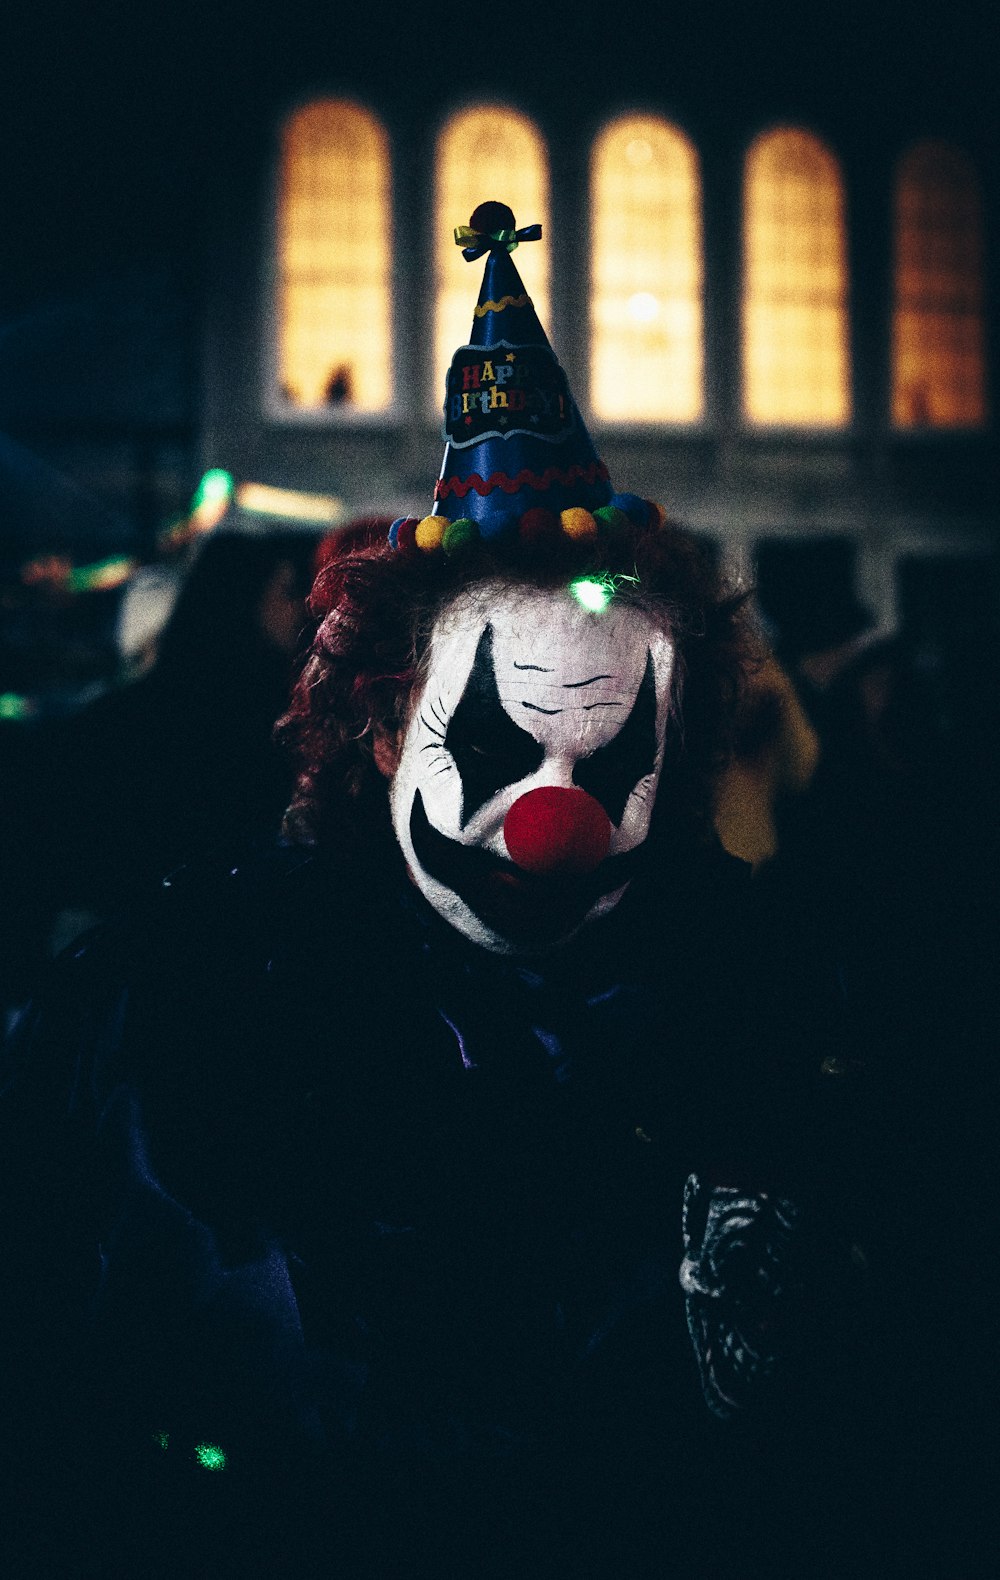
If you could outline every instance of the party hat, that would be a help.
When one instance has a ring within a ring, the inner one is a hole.
[[[500,202],[483,202],[454,236],[468,262],[487,257],[469,342],[456,348],[448,371],[444,407],[445,451],[431,515],[421,521],[411,518],[394,523],[390,536],[395,545],[451,549],[472,538],[492,539],[515,534],[525,539],[562,531],[573,537],[589,537],[599,530],[600,520],[619,510],[643,526],[659,508],[633,495],[614,495],[606,466],[598,455],[511,255],[519,244],[540,239],[542,226],[534,224],[518,230],[512,210]]]

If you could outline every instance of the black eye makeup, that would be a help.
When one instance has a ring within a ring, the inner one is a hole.
[[[492,625],[488,624],[480,637],[471,671],[461,698],[445,730],[443,746],[452,755],[461,777],[463,790],[460,826],[464,828],[472,816],[503,787],[517,782],[537,770],[544,758],[544,749],[531,735],[514,723],[501,704],[494,671]]]
[[[627,802],[639,783],[654,771],[657,746],[655,677],[652,656],[648,650],[646,667],[634,704],[627,720],[614,738],[577,763],[573,772],[573,782],[601,803],[615,827],[620,825]]]

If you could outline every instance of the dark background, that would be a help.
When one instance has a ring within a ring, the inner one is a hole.
[[[0,526],[11,561],[59,547],[84,560],[117,547],[147,556],[158,531],[185,506],[207,465],[270,483],[337,491],[352,509],[428,504],[441,442],[422,408],[375,432],[268,422],[255,375],[266,304],[260,292],[276,131],[289,107],[314,92],[353,95],[385,120],[393,145],[396,209],[385,226],[405,310],[397,347],[404,372],[426,344],[431,154],[443,118],[472,99],[506,98],[535,117],[551,148],[553,179],[554,339],[575,388],[583,361],[572,308],[587,251],[581,224],[588,148],[600,123],[627,108],[656,110],[683,127],[697,145],[704,173],[711,417],[703,432],[597,439],[619,486],[680,502],[684,514],[746,560],[758,535],[842,535],[858,548],[859,594],[885,625],[897,618],[895,573],[908,556],[932,562],[931,586],[948,594],[935,562],[997,553],[994,429],[972,434],[892,434],[885,415],[892,174],[900,152],[919,137],[947,137],[968,151],[980,177],[986,221],[989,385],[996,392],[998,121],[994,5],[665,6],[546,7],[525,22],[501,4],[397,7],[286,3],[272,7],[133,3],[8,8],[0,50]],[[931,790],[916,757],[917,796],[908,783],[872,806],[870,840],[855,847],[859,867],[876,848],[885,860],[867,871],[870,889],[896,898],[856,928],[858,889],[829,880],[837,848],[811,890],[800,866],[792,892],[805,906],[829,884],[836,941],[855,933],[858,1017],[895,1081],[885,1169],[906,1155],[914,1271],[899,1300],[936,1290],[932,1317],[908,1341],[922,1363],[958,1310],[967,1345],[985,1332],[954,1269],[982,1268],[979,1216],[987,1188],[986,1114],[995,1083],[990,1056],[996,845],[991,747],[979,738],[969,767],[942,735]],[[747,434],[737,420],[738,189],[744,151],[757,132],[778,121],[806,126],[828,141],[842,162],[849,207],[855,419],[848,431],[828,436]],[[983,1386],[952,1345],[952,1363],[925,1394],[925,1441],[952,1433],[973,1459],[968,1428],[944,1407]],[[18,776],[21,810],[11,821],[23,894],[32,892],[47,835],[41,812],[20,822],[42,776],[32,758]],[[850,848],[860,798],[836,784]],[[905,724],[916,741],[931,708],[925,688]],[[996,656],[992,635],[974,646],[975,665]],[[967,747],[977,725],[966,708],[960,745]],[[988,634],[997,612],[993,594],[979,625]],[[38,918],[38,953],[51,917]]]
[[[997,112],[991,7],[964,3],[949,6],[547,7],[518,22],[503,6],[370,7],[292,3],[269,7],[157,4],[44,5],[9,12],[0,60],[2,275],[0,293],[0,430],[79,482],[118,513],[120,527],[143,547],[170,512],[185,506],[204,462],[315,488],[331,482],[356,506],[382,493],[390,504],[428,487],[439,457],[435,431],[420,413],[402,436],[409,458],[394,469],[384,448],[270,432],[240,374],[260,338],[259,256],[266,243],[268,178],[276,128],[290,105],[313,92],[351,93],[386,119],[394,143],[397,229],[387,232],[404,285],[426,256],[431,141],[446,114],[471,98],[506,97],[536,117],[552,151],[555,207],[556,340],[574,378],[574,312],[559,300],[584,274],[577,221],[559,223],[560,192],[577,207],[588,143],[602,120],[627,107],[656,109],[689,131],[703,160],[710,333],[715,337],[714,418],[708,438],[669,437],[639,457],[611,442],[612,475],[627,466],[637,487],[677,473],[681,503],[706,501],[724,536],[752,536],[740,509],[760,496],[759,475],[776,452],[806,468],[788,498],[762,504],[768,524],[786,531],[842,499],[844,529],[874,544],[888,517],[910,512],[923,534],[938,521],[971,548],[991,539],[996,490],[988,436],[929,436],[924,446],[898,445],[883,421],[890,178],[897,153],[918,136],[945,136],[962,144],[978,168],[988,226],[997,193]],[[836,453],[848,470],[813,465],[808,443],[781,440],[747,463],[734,414],[734,228],[741,155],[756,132],[777,120],[805,125],[828,140],[843,163],[848,194],[855,352],[854,426]],[[401,356],[426,325],[416,307],[399,332]],[[719,446],[735,433],[739,465],[723,467]],[[45,510],[24,532],[44,546]],[[995,280],[995,247],[987,233],[989,279]]]

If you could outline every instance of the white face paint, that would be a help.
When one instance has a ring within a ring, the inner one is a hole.
[[[600,614],[585,610],[567,591],[481,587],[461,596],[440,618],[432,634],[426,680],[415,698],[391,788],[393,826],[414,880],[431,905],[459,931],[490,950],[512,954],[542,949],[571,936],[585,921],[610,911],[623,894],[649,828],[663,757],[674,649],[669,637],[647,614],[612,601]],[[598,830],[597,848],[583,866],[561,863],[557,854],[529,871],[511,859],[504,822],[513,805],[538,789],[558,790],[547,798]]]

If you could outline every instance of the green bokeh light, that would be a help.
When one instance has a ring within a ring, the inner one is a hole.
[[[226,1467],[227,1457],[223,1450],[217,1445],[206,1443],[199,1443],[195,1449],[195,1454],[201,1466],[209,1470],[218,1471]]]
[[[164,1431],[160,1431],[153,1434],[153,1440],[161,1450],[166,1451],[169,1446],[169,1434]]]
[[[114,555],[94,563],[73,568],[70,572],[67,581],[68,588],[74,592],[83,592],[94,589],[117,587],[130,578],[137,566],[135,560],[125,556]]]
[[[605,609],[613,597],[614,587],[611,581],[585,577],[577,579],[570,584],[569,591],[581,606],[590,612],[599,613]]]
[[[16,693],[7,692],[0,695],[0,719],[15,720],[29,717],[33,710],[28,699]]]
[[[230,500],[234,487],[233,478],[226,470],[216,468],[207,471],[202,478],[195,493],[192,509],[196,510],[203,505],[219,503]]]

